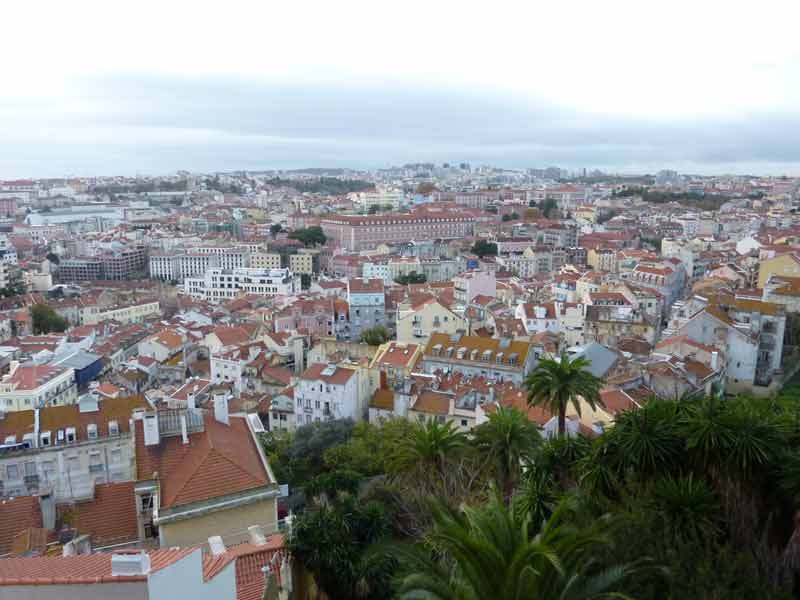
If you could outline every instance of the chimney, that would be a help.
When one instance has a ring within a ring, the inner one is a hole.
[[[712,351],[711,355],[710,368],[714,371],[716,372],[718,368],[718,361],[719,355],[718,351]]]
[[[184,445],[188,444],[188,439],[187,422],[185,413],[180,415],[181,432],[182,442]]]
[[[112,576],[128,576],[147,575],[150,571],[150,558],[146,552],[135,550],[133,551],[119,551],[112,554],[111,558]]]
[[[208,542],[211,553],[213,556],[217,556],[226,553],[226,548],[222,539],[221,536],[212,536],[208,538]]]
[[[189,409],[196,409],[196,405],[195,394],[193,393],[188,393],[187,398],[187,405]]]
[[[251,543],[256,546],[261,546],[266,544],[267,540],[263,527],[260,525],[253,525],[247,528],[249,533]]]
[[[158,445],[160,442],[159,426],[157,413],[151,413],[143,415],[143,428],[145,445],[148,446]]]
[[[227,425],[229,424],[228,403],[228,399],[226,394],[222,393],[223,394],[214,394],[214,417],[219,422]]]

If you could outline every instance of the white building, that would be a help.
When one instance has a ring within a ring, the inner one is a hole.
[[[214,268],[207,270],[203,278],[187,278],[184,282],[185,293],[197,298],[216,303],[235,298],[241,294],[252,294],[271,297],[281,295],[292,295],[301,291],[300,277],[295,275],[288,269],[257,269],[249,268],[229,269]]]
[[[297,426],[327,420],[346,418],[361,420],[364,416],[364,407],[359,406],[358,383],[358,376],[355,370],[317,363],[310,366],[303,374],[294,387],[295,413]]]
[[[403,191],[385,189],[374,192],[363,192],[359,194],[359,202],[363,211],[368,212],[373,208],[380,210],[389,210],[398,211],[405,203],[405,197]]]
[[[25,410],[30,410],[47,406],[56,406],[74,404],[77,399],[77,389],[75,379],[74,369],[58,367],[50,365],[37,365],[31,364],[21,365],[15,361],[11,361],[9,373],[3,376],[0,386],[0,410],[7,412]]]

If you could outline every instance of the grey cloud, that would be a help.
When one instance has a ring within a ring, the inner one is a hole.
[[[556,106],[540,99],[516,97],[490,90],[437,88],[379,84],[341,85],[262,84],[231,79],[207,80],[140,75],[71,81],[72,97],[97,108],[95,112],[72,114],[42,108],[40,118],[48,123],[57,138],[61,130],[97,129],[134,133],[96,146],[79,139],[62,141],[59,145],[17,144],[9,148],[0,138],[0,176],[27,174],[166,172],[182,168],[201,170],[283,168],[311,166],[376,167],[416,160],[466,160],[519,168],[546,164],[646,170],[674,164],[696,165],[698,170],[773,168],[800,163],[800,115],[742,115],[737,119],[658,121],[596,115]],[[175,135],[176,130],[202,133],[189,141]],[[140,141],[135,134],[137,129],[151,133]],[[0,131],[3,124],[3,105],[0,99]]]

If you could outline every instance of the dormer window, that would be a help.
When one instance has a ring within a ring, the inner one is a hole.
[[[52,442],[52,437],[50,431],[46,431],[41,433],[40,438],[40,443],[42,447],[47,447],[51,446]]]
[[[76,442],[76,431],[75,427],[68,427],[66,430],[66,440],[68,444],[71,444]]]
[[[108,426],[109,435],[114,436],[119,435],[119,426],[118,422],[116,420],[112,421],[109,421]]]
[[[90,424],[88,425],[87,426],[87,435],[88,439],[93,440],[97,439],[98,435],[97,425],[95,424]]]

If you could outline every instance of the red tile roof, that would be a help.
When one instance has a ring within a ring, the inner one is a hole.
[[[93,554],[63,557],[10,558],[0,561],[0,586],[23,585],[53,585],[146,582],[147,575],[138,575],[116,576],[112,575],[112,553]],[[151,566],[150,573],[156,572],[200,550],[191,546],[187,548],[153,550],[149,552]]]
[[[95,486],[94,499],[72,505],[62,511],[62,519],[81,534],[90,534],[93,547],[101,547],[138,540],[136,502],[134,492],[134,481],[127,482],[100,484]]]
[[[30,528],[41,528],[43,524],[42,515],[38,498],[34,496],[24,496],[0,501],[0,556],[11,553],[15,536],[24,530]]]
[[[222,554],[214,556],[206,556],[203,561],[203,570],[204,580],[208,581],[221,572],[226,566],[235,560],[236,590],[236,600],[259,600],[263,597],[265,580],[264,575],[261,569],[265,566],[270,566],[275,572],[280,565],[272,562],[277,556],[279,561],[283,554],[284,538],[283,534],[276,534],[269,537],[265,545],[255,545],[251,543],[247,543],[231,546]]]
[[[33,390],[43,385],[67,370],[66,368],[47,365],[20,365],[6,382],[10,384],[16,384],[16,390]]]
[[[205,416],[205,431],[189,434],[189,444],[183,444],[180,436],[162,438],[158,445],[145,446],[142,421],[136,421],[137,480],[152,479],[157,472],[161,488],[160,505],[165,508],[201,501],[260,487],[273,483],[263,464],[244,417],[230,416],[230,426],[219,422],[210,416]]]
[[[319,380],[336,385],[345,385],[355,373],[354,370],[341,367],[336,367],[333,375],[323,375],[323,371],[327,368],[327,364],[317,363],[308,367],[301,377],[302,379],[315,381]]]

